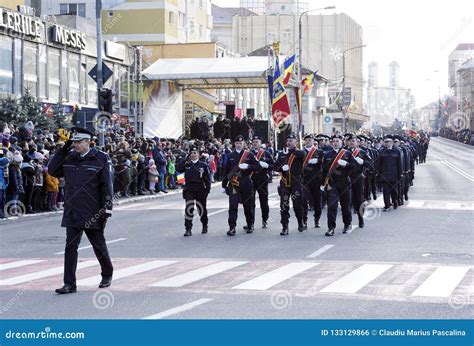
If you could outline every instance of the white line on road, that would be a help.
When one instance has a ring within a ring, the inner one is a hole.
[[[125,240],[128,238],[118,238],[118,239],[107,241],[105,242],[108,244],[109,244]],[[78,251],[81,250],[89,248],[92,248],[92,245],[87,245],[89,246],[85,246],[78,248]],[[60,255],[66,253],[63,251],[59,252],[53,254],[57,255]]]
[[[152,270],[163,267],[169,265],[177,263],[179,261],[159,260],[148,262],[141,264],[132,266],[115,271],[113,275],[114,280],[120,279]],[[78,281],[76,285],[92,286],[96,285],[101,279],[101,275],[86,278]]]
[[[472,182],[474,182],[474,177],[468,173],[456,166],[451,163],[445,159],[444,159],[437,155],[432,155],[435,157],[449,168],[450,168],[457,173],[467,179]]]
[[[1,264],[0,265],[0,271],[4,270],[11,269],[23,266],[34,264],[38,263],[45,262],[45,260],[19,260],[21,261],[17,261]]]
[[[333,247],[335,246],[331,244],[326,244],[328,245],[325,245],[316,251],[305,257],[310,258],[315,258],[320,255],[322,254]]]
[[[319,292],[340,293],[356,293],[366,285],[375,279],[393,266],[394,265],[374,264],[364,264],[348,274],[327,286]]]
[[[208,217],[211,216],[221,213],[225,211],[228,211],[228,209],[222,209],[217,211],[216,211],[208,214]]]
[[[352,226],[351,229],[345,234],[350,234],[351,233],[355,230],[359,228],[358,226]]]
[[[320,263],[293,262],[276,269],[272,271],[245,282],[239,285],[232,288],[233,289],[260,290],[266,290],[282,282],[307,270],[320,264]]]
[[[188,311],[196,307],[212,301],[214,299],[201,299],[194,301],[165,311],[143,318],[144,319],[160,319],[168,317],[183,312]]]
[[[60,266],[61,267],[57,267],[49,269],[31,273],[13,277],[6,279],[0,280],[0,286],[9,286],[44,278],[56,275],[63,273],[64,267]],[[81,262],[77,264],[77,269],[81,269],[91,267],[99,264],[97,260],[91,260],[87,261]]]
[[[437,268],[412,294],[412,296],[437,297],[449,297],[454,290],[464,277],[470,268],[471,267],[457,267],[443,266]]]
[[[182,287],[186,285],[218,274],[237,267],[242,265],[248,263],[247,261],[222,261],[220,262],[211,264],[188,272],[174,276],[164,280],[154,283],[148,286],[157,287]]]

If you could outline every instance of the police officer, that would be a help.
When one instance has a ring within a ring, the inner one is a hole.
[[[372,160],[368,152],[363,149],[359,146],[360,138],[353,135],[349,136],[349,144],[351,153],[358,165],[355,164],[349,175],[351,182],[352,203],[354,209],[358,216],[359,228],[364,228],[364,192],[366,176],[366,171],[370,166]]]
[[[407,161],[407,154],[405,150],[400,146],[402,138],[398,135],[394,135],[393,138],[394,143],[393,147],[396,149],[400,151],[401,159],[402,174],[399,180],[397,185],[398,193],[398,206],[400,206],[404,204],[404,198],[403,200],[404,193],[404,189],[407,172],[407,165],[409,165]]]
[[[320,228],[320,219],[322,211],[321,206],[321,192],[320,187],[322,183],[322,173],[323,151],[319,149],[315,143],[313,135],[309,134],[304,137],[304,148],[305,156],[303,164],[304,202],[303,200],[303,224],[305,229],[307,229],[307,223],[309,199],[311,199],[313,203],[314,213],[314,228]]]
[[[261,168],[260,170],[251,173],[251,177],[253,185],[253,189],[255,194],[253,200],[253,213],[255,216],[255,197],[258,192],[260,206],[262,214],[262,228],[266,229],[268,225],[269,212],[268,191],[268,185],[270,178],[271,172],[274,166],[274,159],[270,153],[262,148],[262,139],[258,136],[254,136],[252,140],[252,152]],[[243,227],[247,229],[247,226]]]
[[[331,138],[333,149],[324,153],[323,172],[323,184],[320,188],[325,190],[327,194],[328,209],[327,213],[328,221],[328,231],[324,234],[327,236],[333,236],[335,232],[338,204],[341,204],[342,217],[344,225],[343,234],[349,232],[352,228],[352,217],[350,208],[351,196],[351,184],[349,176],[352,167],[360,164],[357,163],[349,150],[343,148],[344,137],[340,135],[335,135]]]
[[[185,180],[185,184],[183,190],[183,197],[185,200],[185,231],[184,236],[187,237],[192,235],[192,230],[195,205],[196,205],[202,226],[202,234],[206,234],[208,231],[207,198],[211,188],[211,183],[208,165],[199,159],[199,148],[193,145],[189,150],[189,154],[187,158],[179,161],[176,167],[177,171],[184,172]]]
[[[233,236],[236,234],[236,226],[238,214],[238,208],[239,202],[243,204],[246,221],[247,225],[246,232],[250,234],[254,231],[253,194],[253,185],[250,177],[251,173],[261,169],[260,165],[250,150],[244,149],[245,142],[243,135],[238,135],[234,141],[235,150],[230,153],[224,170],[224,176],[222,182],[222,191],[229,196],[229,214],[228,218],[229,230],[226,235]]]
[[[387,135],[384,140],[384,148],[380,153],[378,165],[379,177],[383,190],[384,206],[383,211],[388,212],[390,209],[390,199],[392,200],[393,208],[397,210],[398,204],[398,184],[403,174],[400,150],[396,149],[393,145],[394,139],[392,135]]]
[[[280,235],[284,236],[289,234],[288,226],[290,217],[289,208],[290,198],[293,200],[293,207],[298,224],[298,229],[301,233],[305,230],[303,220],[303,211],[302,206],[303,194],[302,173],[305,154],[304,150],[298,150],[296,146],[297,140],[294,134],[287,135],[287,147],[278,153],[276,161],[276,171],[280,172],[281,174],[280,186],[278,187],[278,191],[280,198],[280,209],[282,229]]]
[[[91,244],[101,267],[101,273],[102,279],[98,288],[110,287],[112,279],[113,268],[104,237],[104,231],[107,219],[112,215],[113,178],[113,170],[111,161],[106,153],[90,147],[90,141],[93,134],[85,129],[73,128],[72,138],[53,156],[48,166],[49,174],[57,178],[64,177],[65,181],[65,200],[62,227],[66,227],[66,238],[64,272],[64,286],[56,290],[57,294],[76,293],[76,273],[78,255],[77,250],[81,240],[82,233],[85,232]],[[73,150],[69,149],[74,146]]]

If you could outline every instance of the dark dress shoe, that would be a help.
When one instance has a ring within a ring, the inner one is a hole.
[[[207,234],[208,232],[208,225],[203,225],[202,230],[202,234]]]
[[[58,294],[64,294],[75,293],[77,292],[77,288],[75,284],[72,285],[66,284],[64,286],[54,291]]]
[[[405,201],[408,201],[409,199],[408,195],[405,195]]]
[[[109,287],[111,286],[112,278],[113,277],[103,277],[98,287],[100,288],[104,288]]]
[[[364,228],[365,224],[362,222],[363,223],[359,223],[359,228]]]
[[[306,228],[302,225],[300,225],[299,227],[298,225],[298,230],[299,232],[303,232],[305,229]]]
[[[352,225],[346,225],[348,226],[344,226],[343,230],[343,234],[347,234],[352,228]]]
[[[267,221],[263,221],[262,224],[262,229],[267,229],[268,226]]]
[[[283,236],[288,235],[289,233],[288,228],[286,227],[284,227],[281,232],[280,235]]]
[[[329,229],[325,234],[325,236],[334,236],[335,232],[335,230],[333,229]]]
[[[192,236],[192,234],[191,230],[186,230],[184,234],[185,238],[186,237]]]
[[[396,210],[398,208],[398,204],[396,203],[394,203],[393,208]]]
[[[246,226],[245,229],[246,229],[246,233],[249,234],[253,233],[254,229],[254,226]]]
[[[320,228],[321,226],[319,219],[318,221],[315,221],[315,228]]]
[[[235,236],[236,234],[236,232],[235,227],[233,228],[231,228],[227,233],[228,236]]]
[[[303,224],[304,231],[305,230],[307,230],[308,226],[307,228],[307,224],[306,220]]]
[[[385,207],[384,206],[383,211],[386,212],[390,211],[390,207]]]

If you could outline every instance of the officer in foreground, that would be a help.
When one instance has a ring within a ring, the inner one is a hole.
[[[49,174],[57,178],[65,177],[65,198],[63,218],[61,226],[66,228],[66,238],[64,272],[64,286],[55,291],[59,294],[76,293],[76,271],[78,256],[78,248],[84,231],[93,248],[95,254],[100,264],[102,280],[99,284],[99,288],[109,287],[112,281],[113,267],[108,251],[104,234],[107,219],[112,215],[113,179],[113,170],[111,160],[107,154],[89,146],[93,134],[85,129],[72,128],[72,138],[53,156],[48,166]]]

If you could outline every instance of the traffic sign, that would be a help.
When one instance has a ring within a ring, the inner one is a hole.
[[[102,68],[103,82],[105,84],[107,80],[111,77],[113,73],[111,69],[103,62],[102,64]],[[89,75],[97,84],[97,64],[96,64],[89,73]]]
[[[351,95],[351,87],[346,87],[344,91],[343,98],[343,105],[345,106],[349,106],[351,103],[352,98]]]
[[[323,119],[324,124],[327,125],[332,125],[333,123],[333,119],[332,115],[326,114]]]

